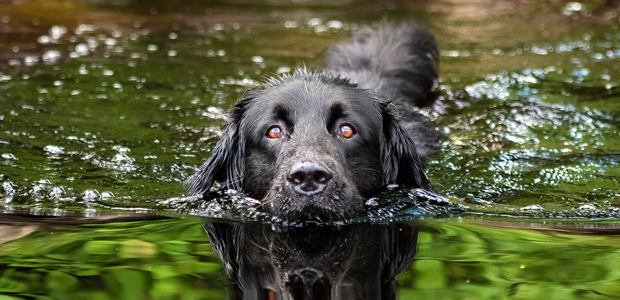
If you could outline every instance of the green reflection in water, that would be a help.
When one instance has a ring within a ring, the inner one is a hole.
[[[41,224],[34,220],[29,223],[9,223],[0,227],[6,234],[0,248],[0,293],[7,296],[24,297],[49,297],[53,299],[80,299],[84,297],[102,299],[224,299],[226,294],[226,280],[219,260],[213,252],[199,220],[158,220],[72,226]],[[486,225],[466,219],[461,223],[446,221],[421,224],[418,239],[419,251],[413,263],[398,278],[400,299],[586,299],[597,299],[618,296],[618,236],[608,234],[618,232],[612,224],[534,224],[538,229],[524,229],[525,223],[494,223]]]

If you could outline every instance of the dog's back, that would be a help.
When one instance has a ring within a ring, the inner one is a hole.
[[[398,25],[387,23],[381,25],[379,29],[375,30],[367,28],[355,33],[353,38],[349,41],[332,46],[327,55],[327,69],[351,79],[351,82],[359,84],[363,88],[373,90],[381,97],[398,105],[407,106],[412,105],[420,107],[428,105],[435,100],[434,84],[436,84],[439,55],[433,36],[422,27],[416,24]]]
[[[419,114],[415,111],[415,107],[429,106],[437,97],[436,85],[438,74],[439,54],[433,37],[422,25],[412,24],[398,25],[391,23],[384,23],[377,29],[366,28],[356,32],[351,40],[334,45],[328,50],[326,61],[326,69],[343,77],[348,78],[362,88],[374,91],[379,98],[389,101],[396,106],[405,127],[416,144],[418,152],[423,159],[437,152],[442,135]]]

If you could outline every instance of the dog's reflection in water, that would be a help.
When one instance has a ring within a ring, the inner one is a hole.
[[[341,299],[397,299],[396,276],[408,267],[417,252],[417,228],[406,224],[348,226],[337,228],[322,227],[312,230],[301,228],[288,228],[284,231],[273,230],[270,226],[222,223],[209,223],[205,225],[214,250],[223,262],[227,273],[234,283],[230,299],[278,300]]]

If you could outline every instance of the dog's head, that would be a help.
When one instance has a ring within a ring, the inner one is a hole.
[[[263,209],[285,222],[317,221],[321,222],[345,220],[354,216],[363,209],[364,199],[376,194],[389,184],[394,184],[430,189],[430,185],[427,179],[413,142],[400,123],[391,105],[375,97],[372,92],[359,88],[345,79],[325,73],[315,73],[305,70],[297,70],[293,75],[271,80],[264,88],[238,103],[232,114],[232,118],[222,138],[215,147],[211,157],[190,180],[190,194],[204,194],[216,180],[225,188],[240,190],[263,201]]]

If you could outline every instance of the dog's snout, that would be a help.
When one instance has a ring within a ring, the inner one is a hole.
[[[298,193],[309,196],[320,193],[323,191],[333,176],[331,172],[327,168],[316,162],[304,162],[294,164],[287,178],[290,183],[294,186],[294,190]]]

